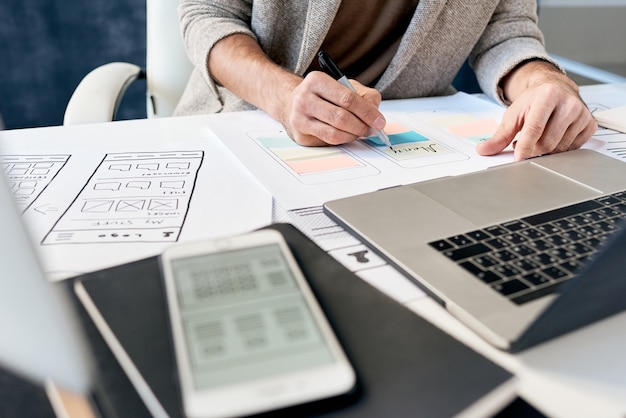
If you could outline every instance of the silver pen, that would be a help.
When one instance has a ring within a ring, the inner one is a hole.
[[[334,78],[340,83],[351,90],[357,92],[347,78],[328,54],[324,51],[318,51],[318,59],[321,69],[329,75]],[[390,140],[386,133],[382,130],[372,130],[388,148],[393,149],[391,145]]]

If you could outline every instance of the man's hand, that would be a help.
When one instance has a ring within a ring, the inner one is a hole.
[[[323,72],[313,71],[307,75],[299,85],[292,90],[280,119],[290,135],[297,143],[308,146],[333,145],[348,143],[359,137],[367,135],[371,128],[376,129],[383,129],[386,123],[384,117],[378,109],[381,99],[381,95],[377,90],[366,87],[355,80],[350,81],[356,92],[350,90]]]
[[[254,39],[244,34],[234,34],[223,39],[216,43],[208,57],[208,70],[215,79],[239,97],[265,111],[276,120],[282,122],[290,136],[300,144],[310,146],[347,143],[361,136],[367,135],[370,129],[383,129],[386,123],[384,117],[378,110],[381,99],[380,93],[353,80],[351,82],[357,93],[352,91],[324,73],[315,70],[304,78],[292,73],[277,65],[268,58]]]
[[[492,138],[478,145],[477,152],[482,155],[493,155],[500,152],[513,141],[515,161],[536,156],[580,148],[595,132],[597,128],[596,122],[578,94],[578,88],[574,82],[547,62],[539,61],[530,61],[513,70],[503,81],[504,94],[512,103],[505,113],[499,127]]]

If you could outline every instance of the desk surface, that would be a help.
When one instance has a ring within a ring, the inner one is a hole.
[[[232,156],[221,141],[227,142],[230,138],[211,130],[223,115],[203,116],[118,122],[107,124],[32,129],[0,132],[0,162],[14,184],[23,214],[35,242],[39,244],[44,265],[53,278],[61,278],[156,254],[176,240],[158,228],[162,221],[176,228],[178,240],[190,240],[241,232],[265,225],[273,220],[282,221],[305,217],[309,223],[315,208],[284,208],[261,183],[249,173],[250,167]],[[368,260],[374,268],[362,269],[353,265],[362,245],[343,231],[336,231],[339,237],[331,245],[321,234],[313,239],[358,274],[460,340],[519,376],[519,393],[545,414],[551,416],[609,416],[622,417],[626,415],[626,365],[622,353],[626,351],[626,313],[620,314],[517,355],[507,354],[491,347],[412,286],[391,267],[373,257]],[[599,85],[583,87],[580,92],[592,111],[626,104],[626,85]],[[143,221],[162,234],[153,240],[121,242],[120,228],[130,219],[129,213],[145,215]],[[600,129],[587,146],[621,159],[626,135]],[[73,234],[71,243],[50,240],[52,231],[57,238],[81,228],[67,220],[74,214],[80,216],[86,212],[93,216],[78,225],[96,231],[90,237]],[[195,166],[182,166],[171,153],[189,151],[203,152],[202,162]],[[328,224],[304,224],[301,229],[329,231],[338,227]],[[399,110],[410,105],[413,101],[384,103],[383,109]],[[154,178],[159,178],[160,195],[145,194],[154,184]],[[33,155],[48,158],[36,167],[27,159]],[[191,182],[183,184],[175,179],[158,177],[157,172],[162,176],[181,175]],[[169,203],[175,198],[183,205],[173,208],[154,206]],[[103,207],[119,216],[114,218],[102,217]],[[102,171],[104,166],[120,175],[107,177]],[[155,171],[158,164],[171,164],[166,171]],[[92,242],[94,235],[109,242]],[[131,177],[123,177],[132,164]],[[134,193],[117,196],[124,189]],[[28,167],[39,169],[33,173],[25,171]],[[255,113],[255,119],[268,117]],[[350,248],[349,253],[336,248]],[[102,191],[110,194],[105,200]],[[242,114],[240,124],[247,120]],[[266,120],[269,127],[275,122]]]

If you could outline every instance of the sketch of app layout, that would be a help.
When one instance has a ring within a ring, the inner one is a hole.
[[[305,184],[319,184],[357,178],[380,174],[379,170],[372,166],[342,147],[307,147],[296,144],[284,131],[276,131],[272,132],[253,132],[249,134],[263,150],[292,175],[301,182]]]
[[[402,124],[395,122],[388,122],[385,128],[385,130],[390,140],[391,148],[387,147],[377,136],[370,136],[365,139],[365,143],[371,147],[376,151],[400,166],[406,168],[415,168],[430,165],[439,164],[468,159],[469,157],[444,145],[443,144],[416,131]]]
[[[474,145],[483,142],[492,137],[498,127],[499,123],[497,119],[493,115],[477,114],[473,114],[460,109],[433,109],[428,112],[414,113],[413,115],[423,120],[428,124],[432,126],[445,131]]]
[[[197,175],[203,159],[203,151],[149,153],[148,152],[107,154],[87,183],[66,211],[43,240],[43,244],[149,242],[168,242],[177,240],[185,220]]]
[[[69,159],[69,155],[6,155],[0,157],[0,164],[7,178],[9,187],[12,192],[18,208],[22,212],[32,205],[37,198],[58,173]]]

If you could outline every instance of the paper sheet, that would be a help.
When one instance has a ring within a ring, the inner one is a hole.
[[[581,96],[592,113],[626,105],[626,84],[613,84],[609,85],[601,85],[585,86],[581,88]],[[599,127],[592,139],[585,144],[584,148],[593,149],[606,155],[626,161],[626,134],[615,130]]]
[[[274,220],[278,222],[288,222],[294,225],[347,268],[369,283],[400,303],[405,303],[426,297],[426,294],[406,277],[380,257],[370,248],[325,215],[321,206],[304,208],[286,211],[275,202],[274,207]]]
[[[475,144],[488,138],[494,133],[503,112],[500,106],[459,92],[455,96],[384,102],[381,107],[387,119],[386,131],[392,140],[393,150],[383,145],[377,137],[371,137],[338,147],[303,147],[294,143],[277,123],[260,114],[236,115],[226,116],[212,127],[227,146],[287,210],[320,205],[330,200],[402,184],[473,171],[512,161],[512,153],[507,153],[494,157],[480,157],[475,152]]]
[[[28,229],[40,253],[44,269],[52,281],[157,254],[175,242],[205,239],[245,232],[269,224],[271,220],[271,195],[254,179],[213,135],[207,127],[206,118],[174,118],[147,124],[141,121],[121,122],[65,128],[44,128],[22,131],[0,131],[0,162]]]

